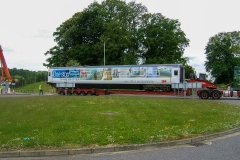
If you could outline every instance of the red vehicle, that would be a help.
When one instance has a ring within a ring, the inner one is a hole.
[[[187,81],[190,83],[197,82],[201,82],[202,84],[202,89],[198,90],[197,91],[197,96],[198,96],[202,99],[209,99],[207,98],[212,97],[212,99],[220,99],[221,95],[222,97],[223,91],[221,91],[217,89],[217,85],[210,82],[204,79],[194,78],[192,78]]]
[[[234,73],[233,82],[232,82],[224,86],[230,88],[227,90],[220,90],[218,86],[215,84],[208,81],[204,78],[192,78],[187,81],[190,83],[197,82],[201,82],[202,84],[202,89],[197,90],[197,96],[198,96],[202,99],[207,99],[210,97],[213,99],[220,99],[220,97],[240,97],[240,66],[235,66],[234,69]],[[204,75],[203,77],[205,77]]]

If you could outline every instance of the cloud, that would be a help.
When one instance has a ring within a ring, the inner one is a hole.
[[[37,32],[38,33],[30,37],[35,38],[48,38],[52,39],[53,37],[52,33],[53,34],[54,33],[49,32],[51,31],[40,29],[38,29]]]
[[[189,61],[190,61],[189,65],[193,67],[195,70],[198,76],[199,73],[206,73],[205,67],[204,64],[205,62],[201,59],[199,57],[195,56],[196,57],[189,57]]]

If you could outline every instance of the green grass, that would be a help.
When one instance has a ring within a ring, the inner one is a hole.
[[[44,92],[51,92],[49,91],[53,89],[54,92],[56,90],[54,89],[45,82],[36,82],[38,83],[29,84],[22,87],[15,88],[15,92],[26,92],[31,91],[35,93],[38,93],[39,91],[39,86],[41,83],[43,91]]]
[[[220,103],[210,100],[196,100],[144,97],[112,96],[33,96],[31,97],[18,97],[0,98],[1,103],[0,112],[1,121],[0,122],[0,151],[13,150],[55,149],[73,148],[110,145],[137,144],[167,141],[192,137],[227,130],[233,128],[240,127],[240,107],[235,105]],[[31,140],[23,140],[28,137]]]

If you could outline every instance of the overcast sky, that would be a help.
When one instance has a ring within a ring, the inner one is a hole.
[[[73,14],[81,11],[94,1],[92,0],[0,0],[1,7],[0,12],[0,41],[8,68],[19,68],[35,71],[42,71],[48,69],[42,65],[47,58],[44,53],[54,46],[56,45],[52,35],[60,25],[60,24],[72,17]],[[220,32],[225,32],[240,31],[240,23],[239,19],[240,11],[239,7],[240,1],[238,0],[156,0],[136,0],[137,3],[141,3],[147,7],[150,13],[160,13],[164,16],[171,19],[178,19],[181,24],[181,29],[185,32],[186,36],[190,41],[190,46],[185,49],[184,56],[190,58],[190,65],[192,65],[198,73],[205,73],[204,60],[205,62],[205,48],[210,37],[214,36]],[[130,2],[132,0],[126,0],[126,2]],[[101,2],[101,0],[96,1]]]

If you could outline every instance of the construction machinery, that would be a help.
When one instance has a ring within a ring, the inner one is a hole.
[[[7,82],[11,83],[12,81],[12,77],[10,75],[6,62],[4,57],[3,52],[1,45],[0,46],[0,59],[2,72],[1,79],[0,78],[1,83]],[[5,72],[6,78],[4,75]]]

